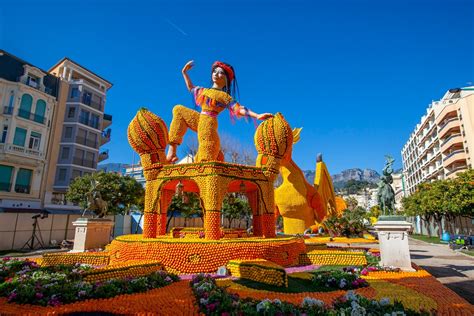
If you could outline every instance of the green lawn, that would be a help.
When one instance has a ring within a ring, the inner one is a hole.
[[[423,235],[422,235],[413,234],[409,236],[415,239],[430,243],[437,244],[448,244],[445,242],[441,241],[439,237],[430,237]]]

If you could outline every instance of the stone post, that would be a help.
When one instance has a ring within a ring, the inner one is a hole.
[[[73,224],[75,227],[75,231],[74,246],[72,252],[83,252],[90,249],[103,248],[110,243],[110,239],[112,230],[114,223],[112,220],[100,218],[93,219],[87,218],[78,218]]]
[[[416,271],[412,268],[408,242],[408,232],[411,228],[412,224],[406,221],[404,217],[400,216],[380,216],[378,221],[374,226],[378,234],[381,259],[380,265],[384,267],[392,267],[399,268],[404,271]]]

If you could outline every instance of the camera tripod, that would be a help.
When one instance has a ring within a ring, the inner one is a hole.
[[[40,214],[33,216],[34,221],[32,225],[33,227],[32,235],[31,236],[24,245],[21,249],[23,249],[22,250],[27,248],[31,250],[35,249],[36,246],[39,246],[39,248],[44,248],[44,243],[39,225],[38,224],[38,217],[42,216]],[[45,217],[40,217],[43,218]]]

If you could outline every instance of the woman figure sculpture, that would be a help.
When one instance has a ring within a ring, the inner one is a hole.
[[[274,116],[269,113],[257,114],[236,102],[233,96],[235,92],[235,73],[232,66],[223,62],[217,61],[212,65],[212,73],[211,78],[213,83],[211,88],[206,88],[194,86],[187,72],[194,66],[193,61],[189,61],[182,69],[182,73],[188,90],[192,93],[196,105],[201,107],[201,113],[185,107],[181,105],[176,105],[173,109],[173,118],[170,126],[169,135],[169,147],[167,155],[167,161],[174,164],[178,159],[176,152],[177,146],[181,144],[182,140],[187,128],[197,132],[198,142],[198,150],[195,161],[223,161],[224,158],[220,149],[220,140],[217,132],[218,126],[217,117],[219,113],[228,108],[232,116],[236,116],[240,117],[245,116],[261,120]]]

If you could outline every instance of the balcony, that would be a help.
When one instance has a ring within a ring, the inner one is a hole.
[[[454,145],[463,143],[463,139],[461,134],[460,133],[456,133],[451,135],[444,140],[441,145],[441,150],[443,153],[445,152]]]
[[[30,120],[41,124],[45,124],[45,117],[33,113],[29,113],[31,112],[20,109],[18,111],[18,116],[22,118]]]
[[[3,114],[6,115],[12,115],[13,113],[13,107],[4,106],[3,110]]]
[[[79,123],[86,125],[93,128],[97,129],[99,128],[99,124],[98,120],[94,120],[84,116],[80,116],[79,119]]]
[[[20,185],[16,184],[15,187],[15,191],[16,193],[20,193],[29,194],[30,192],[30,185]]]
[[[94,100],[91,94],[87,93],[82,93],[76,96],[68,98],[68,102],[79,102],[95,109],[102,112],[104,103],[102,100]]]
[[[12,144],[0,144],[0,153],[10,153],[37,159],[43,159],[44,154],[42,152],[35,150]]]
[[[102,129],[104,130],[112,124],[112,115],[106,114],[104,112],[103,117]]]
[[[104,151],[100,153],[98,158],[99,162],[103,161],[109,158],[109,150],[105,150],[107,151]]]
[[[453,117],[443,122],[438,128],[438,137],[441,138],[451,129],[459,126],[459,121],[458,117]]]
[[[89,168],[96,169],[96,162],[92,160],[88,160],[83,158],[75,157],[73,157],[73,164],[78,165],[76,166],[81,166]]]
[[[442,122],[448,115],[453,116],[457,116],[456,109],[457,111],[457,105],[455,104],[451,104],[446,106],[445,106],[441,112],[439,114],[436,119],[436,124],[440,125]]]
[[[468,168],[466,164],[460,164],[453,166],[454,167],[447,169],[449,170],[446,174],[446,178],[451,179],[451,178],[455,178],[457,173],[467,170]]]
[[[102,132],[100,142],[100,146],[101,146],[109,142],[111,138],[111,128],[108,129]]]
[[[76,139],[76,143],[87,146],[93,148],[97,148],[97,141],[92,139],[90,139],[83,137],[77,136]]]
[[[445,157],[443,158],[443,162],[446,168],[456,162],[463,161],[465,163],[467,156],[467,155],[464,150],[465,149],[459,149],[450,153]]]
[[[11,183],[7,182],[0,182],[0,192],[10,192],[11,188]]]

